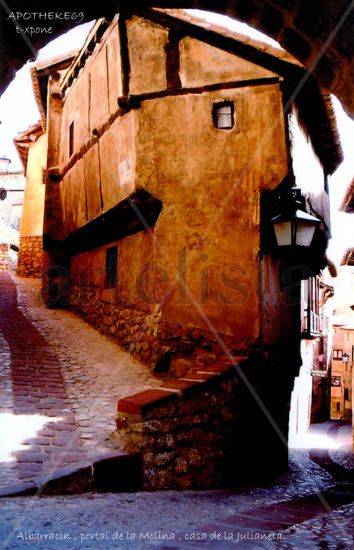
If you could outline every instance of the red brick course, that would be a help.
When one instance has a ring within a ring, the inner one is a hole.
[[[153,390],[148,390],[120,399],[117,404],[117,411],[120,413],[139,414],[160,405],[170,402],[180,396],[189,396],[194,393],[205,389],[208,383],[212,383],[216,378],[232,369],[234,365],[241,359],[237,357],[225,357],[220,359],[215,363],[201,367],[196,367],[187,372],[183,377],[173,380],[167,380],[161,383],[160,387]]]
[[[171,399],[175,399],[177,395],[175,391],[171,390],[171,392],[167,391],[163,391],[158,389],[154,390],[147,390],[125,398],[119,400],[117,406],[119,412],[123,412],[133,414],[139,414],[142,412],[147,410],[150,406],[154,406],[157,404],[161,405],[166,402],[170,402]]]

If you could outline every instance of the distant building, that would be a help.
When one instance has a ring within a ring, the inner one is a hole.
[[[333,348],[331,362],[331,418],[336,419],[351,420],[352,416],[352,379],[354,359],[354,267],[349,262],[340,267],[338,279],[336,282],[335,306],[333,324],[334,333],[333,336]],[[348,252],[343,260],[348,261]]]
[[[44,202],[45,180],[45,173],[47,149],[46,135],[43,130],[40,122],[31,127],[27,130],[17,135],[14,142],[24,167],[24,172],[26,179],[26,183],[20,230],[19,253],[17,271],[18,275],[33,277],[41,277],[43,269],[43,256],[42,245]]]
[[[64,67],[68,67],[73,57],[71,53],[56,58],[49,62],[44,62],[37,64],[36,69],[32,68],[31,72],[34,94],[41,116],[40,121],[15,137],[14,142],[23,165],[26,184],[20,230],[20,244],[17,273],[22,276],[33,277],[41,277],[43,273],[43,227],[45,192],[47,173],[47,140],[45,111],[46,107],[46,86],[49,76],[49,68],[54,71]]]
[[[332,388],[332,392],[333,414],[342,415],[347,419],[350,414],[350,399],[351,401],[352,433],[353,451],[354,449],[354,351],[354,254],[354,246],[352,246],[345,251],[341,264],[341,272],[344,283],[340,286],[342,293],[340,305],[341,309],[337,313],[338,336],[339,340],[337,348],[334,352],[336,356],[333,360],[333,371],[342,371],[337,373],[337,378],[332,381],[337,385]],[[354,178],[348,187],[340,209],[349,214],[354,214]],[[342,351],[342,360],[341,363],[339,357]],[[350,381],[350,371],[351,373],[351,384]]]
[[[17,253],[19,242],[19,228],[23,205],[24,189],[25,182],[23,172],[19,171],[10,171],[0,172],[0,187],[2,195],[2,200],[0,200],[0,271],[3,271],[16,268]]]
[[[301,289],[301,349],[302,364],[298,375],[295,379],[290,411],[289,436],[290,443],[297,446],[297,437],[305,434],[312,423],[324,421],[330,419],[330,388],[332,337],[333,298],[334,294],[333,277],[337,275],[334,266],[330,265],[329,269],[323,270],[321,274],[307,279],[302,282]]]
[[[23,170],[17,170],[15,171],[10,171],[6,173],[0,173],[0,188],[4,189],[8,192],[6,198],[0,201],[0,223],[10,227],[18,231],[19,229],[22,211],[24,196],[25,180]]]

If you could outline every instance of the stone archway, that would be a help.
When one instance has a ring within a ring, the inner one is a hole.
[[[105,16],[109,17],[122,9],[138,9],[142,6],[192,8],[203,9],[229,15],[247,23],[277,40],[286,49],[301,61],[308,69],[314,73],[323,87],[337,96],[349,114],[354,115],[354,80],[353,76],[354,28],[353,0],[268,0],[175,0],[106,0],[94,5],[86,4],[82,22]],[[36,1],[36,12],[29,12],[28,2],[20,0],[10,7],[5,4],[1,4],[0,83],[0,93],[2,93],[14,76],[15,72],[28,60],[34,57],[37,50],[73,26],[73,19],[40,19],[37,13],[73,14],[73,3],[67,0],[51,4],[49,13],[47,1],[41,0]],[[53,34],[37,33],[31,37],[28,33],[20,33],[16,28],[14,18],[11,14],[16,11],[20,13],[18,21],[24,27],[48,27],[52,20]],[[25,12],[33,15],[24,17]]]

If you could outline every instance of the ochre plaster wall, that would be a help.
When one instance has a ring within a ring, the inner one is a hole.
[[[260,232],[260,190],[277,185],[286,174],[286,155],[284,141],[282,149],[276,138],[282,128],[280,94],[277,86],[263,86],[258,88],[249,88],[162,99],[144,102],[140,109],[116,121],[109,131],[117,130],[118,141],[124,141],[118,128],[134,116],[134,133],[137,137],[136,164],[136,185],[146,189],[163,203],[162,213],[153,231],[120,240],[117,297],[117,303],[145,311],[158,307],[166,321],[188,327],[211,328],[202,318],[206,315],[216,330],[240,339],[256,339],[260,334],[261,304],[259,244]],[[78,227],[78,217],[85,200],[82,184],[83,172],[78,162],[66,175],[62,185],[65,192],[68,233]],[[94,277],[88,284],[102,288],[105,257],[101,248],[72,259],[72,283],[79,286],[76,271],[98,269],[102,278]],[[236,101],[236,125],[234,129],[225,131],[214,128],[211,114],[213,102],[225,99]],[[113,178],[107,162],[106,194],[111,198],[111,205],[123,199],[126,193],[118,194],[117,174]],[[88,197],[93,201],[92,180],[84,171]],[[278,119],[278,126],[268,127],[269,119]],[[89,166],[97,179],[98,170],[94,171],[93,161]],[[128,143],[133,132],[125,132]],[[76,169],[77,177],[70,176]],[[178,126],[174,124],[175,117],[179,122]],[[110,135],[105,134],[108,144]],[[98,184],[96,194],[98,203]]]
[[[180,41],[179,52],[180,50],[180,73],[182,85],[188,87],[195,87],[218,82],[238,81],[250,79],[272,77],[276,76],[274,73],[241,58],[217,48],[187,36]]]
[[[105,122],[109,116],[117,110],[117,99],[122,93],[118,30],[116,20],[106,32],[101,42],[97,44],[93,53],[88,59],[78,78],[68,91],[64,101],[61,128],[60,163],[61,170],[69,159],[69,125],[74,121],[74,134],[73,153],[77,152],[84,143],[90,136],[92,131]]]
[[[108,210],[128,196],[135,189],[135,169],[136,113],[132,111],[123,117],[118,117],[103,135],[85,153],[72,167],[65,175],[60,184],[60,190],[65,223],[66,234],[71,233],[89,221],[95,218],[104,211]]]
[[[260,87],[221,91],[144,102],[139,112],[136,182],[162,201],[163,209],[154,231],[156,242],[156,262],[168,275],[170,291],[161,306],[163,316],[170,321],[194,326],[205,327],[200,307],[217,330],[240,337],[256,338],[259,334],[260,310],[259,265],[258,254],[260,246],[260,189],[277,186],[287,172],[284,132],[281,115],[281,98],[278,86]],[[236,126],[231,130],[217,130],[212,124],[212,102],[226,99],[235,102]],[[186,295],[178,280],[184,253],[186,257],[186,282],[188,289]],[[269,125],[270,119],[275,121],[274,127]]]
[[[127,31],[130,62],[130,94],[138,94],[166,89],[166,74],[164,48],[168,38],[168,32],[165,28],[141,18],[134,16],[127,23]]]
[[[43,171],[46,167],[47,141],[47,136],[44,134],[39,137],[35,143],[31,144],[28,158],[25,191],[20,230],[20,237],[31,236],[42,236],[43,228],[44,201],[45,191],[45,186],[43,182]]]
[[[89,287],[97,289],[101,299],[112,301],[120,306],[128,307],[147,312],[153,312],[156,302],[156,292],[158,288],[153,279],[155,272],[152,267],[155,255],[155,241],[153,236],[150,232],[144,231],[108,245],[72,257],[70,266],[71,272],[71,285]],[[105,256],[107,248],[118,244],[118,272],[116,289],[115,293],[105,291]]]
[[[348,420],[351,418],[352,400],[352,377],[353,361],[354,339],[354,329],[349,330],[344,327],[334,327],[333,348],[331,366],[331,372],[332,376],[341,376],[341,385],[337,387],[331,387],[331,419],[343,419]],[[343,363],[341,359],[334,359],[334,351],[338,350],[348,354],[348,363]],[[348,398],[345,400],[345,390],[347,390]]]

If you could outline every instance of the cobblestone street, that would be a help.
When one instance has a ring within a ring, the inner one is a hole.
[[[2,419],[1,425],[2,439],[7,441],[8,448],[3,447],[2,452],[5,458],[0,465],[0,486],[4,487],[19,482],[24,483],[44,474],[44,481],[62,467],[120,451],[110,437],[115,427],[115,413],[117,400],[127,394],[152,387],[160,382],[150,377],[145,367],[70,312],[49,310],[44,307],[41,300],[39,280],[15,278],[17,287],[9,274],[1,274],[1,307],[2,315],[0,323],[1,363],[0,386],[3,398],[1,407]],[[16,451],[16,461],[7,456]],[[18,308],[16,304],[16,294],[18,299]]]
[[[334,484],[330,475],[310,460],[308,451],[294,450],[291,454],[290,469],[287,474],[277,479],[275,483],[258,487],[250,487],[238,491],[174,492],[105,494],[89,493],[79,496],[53,497],[24,497],[3,499],[0,503],[2,521],[0,531],[0,547],[11,549],[78,549],[95,548],[103,550],[153,547],[162,549],[209,548],[228,549],[232,548],[269,549],[352,549],[354,544],[353,534],[354,504],[337,505],[330,504],[328,512],[320,500],[322,491],[325,499],[327,489]],[[258,520],[271,510],[284,522],[284,529],[278,529],[268,521],[268,531]],[[318,493],[316,504],[299,505],[299,497]],[[349,457],[348,453],[336,451],[336,456]],[[289,514],[284,513],[284,508],[278,503],[285,503]],[[286,526],[286,517],[295,523]],[[258,540],[263,533],[269,540]],[[58,537],[51,541],[39,537]]]
[[[38,492],[31,496],[5,497],[1,499],[0,548],[17,549],[118,549],[155,547],[162,549],[206,548],[321,549],[342,549],[354,547],[353,529],[354,509],[353,473],[354,469],[350,426],[338,421],[313,426],[310,433],[291,450],[289,471],[272,483],[230,491],[209,491],[113,493],[88,491],[81,495],[43,496]],[[43,476],[44,480],[62,467],[120,451],[110,436],[114,428],[114,416],[117,399],[132,392],[153,387],[160,382],[151,377],[146,368],[70,312],[49,310],[42,305],[38,281],[20,279],[8,274],[1,274],[1,316],[0,324],[1,352],[0,388],[2,396],[1,409],[1,449],[0,476],[3,496],[9,486],[31,487],[31,480]]]

